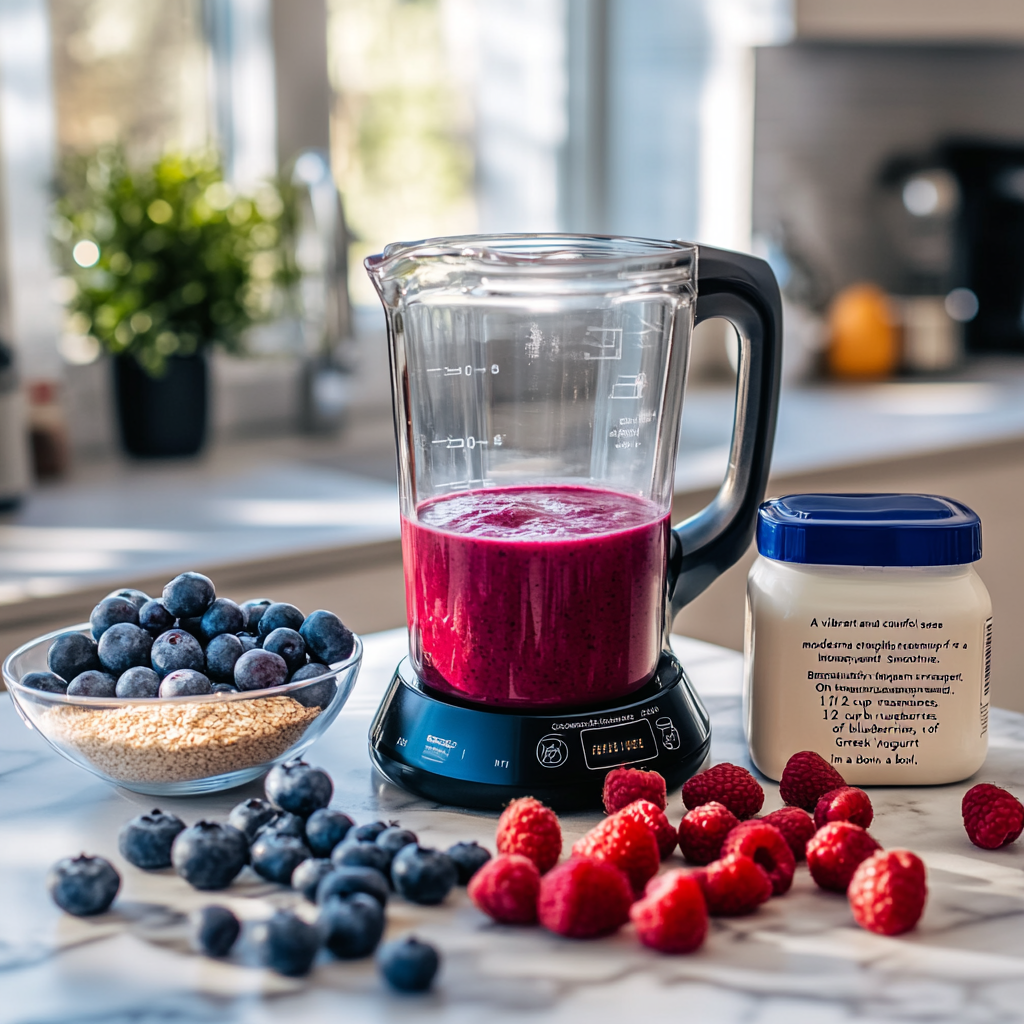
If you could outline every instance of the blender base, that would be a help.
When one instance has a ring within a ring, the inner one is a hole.
[[[710,751],[710,720],[676,657],[664,651],[653,679],[639,690],[618,701],[582,709],[528,713],[514,709],[481,707],[428,689],[416,675],[407,657],[399,664],[372,723],[369,738],[370,755],[377,769],[394,784],[432,801],[469,808],[500,809],[516,797],[533,796],[556,810],[600,809],[604,777],[611,768],[626,766],[655,770],[664,776],[670,791],[701,769]]]

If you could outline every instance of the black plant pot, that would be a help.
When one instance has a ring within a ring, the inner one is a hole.
[[[164,376],[152,379],[131,356],[121,356],[114,359],[115,387],[121,437],[124,448],[130,455],[142,458],[157,458],[195,455],[202,448],[206,435],[208,400],[208,379],[206,358],[201,353],[190,356],[169,358]]]

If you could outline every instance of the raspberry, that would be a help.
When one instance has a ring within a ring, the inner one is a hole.
[[[765,871],[747,856],[732,854],[692,872],[702,889],[709,913],[716,916],[736,916],[750,913],[772,896],[772,883]]]
[[[830,823],[819,829],[807,844],[806,853],[811,876],[820,888],[841,893],[845,892],[858,865],[882,847],[861,827],[852,823],[840,821]]]
[[[984,783],[975,786],[966,793],[962,802],[962,811],[965,829],[972,843],[984,849],[996,849],[1015,841],[1020,835],[1024,826],[1024,806],[1009,792],[993,785]]]
[[[549,870],[557,863],[562,847],[562,838],[559,820],[553,811],[532,797],[524,797],[512,801],[499,818],[496,839],[498,853],[515,853],[525,855],[534,862],[542,874]]]
[[[911,852],[903,850],[878,851],[867,858],[857,867],[848,889],[848,897],[854,918],[862,928],[884,935],[897,935],[912,929],[921,917],[927,896],[925,867],[921,859]]]
[[[685,806],[690,809],[715,801],[725,806],[740,819],[750,818],[761,809],[764,799],[764,792],[752,775],[744,768],[724,761],[692,777],[684,784],[682,793]]]
[[[479,909],[497,921],[510,924],[531,924],[537,921],[537,904],[541,876],[534,862],[521,854],[501,854],[487,862],[474,874],[467,887],[468,895]]]
[[[613,814],[639,799],[648,800],[664,812],[667,802],[666,780],[657,772],[623,767],[611,770],[605,777],[603,789],[603,802],[607,814]]]
[[[839,772],[815,751],[802,751],[791,756],[784,768],[780,782],[780,795],[786,804],[800,807],[809,812],[813,813],[821,796],[835,789],[846,786],[845,781]]]
[[[725,806],[717,802],[711,802],[688,812],[681,821],[678,833],[678,840],[681,853],[691,863],[702,865],[708,864],[719,858],[723,841],[728,834],[739,822],[735,815]]]
[[[741,822],[726,836],[720,852],[723,857],[733,854],[748,856],[765,871],[771,882],[774,896],[783,894],[791,887],[795,868],[795,859],[791,849],[779,829],[761,820]]]
[[[574,856],[541,878],[537,912],[540,923],[551,932],[573,938],[592,938],[612,933],[628,920],[632,896],[629,880],[614,864],[589,857]]]
[[[873,820],[873,808],[868,794],[859,788],[844,786],[833,790],[820,797],[814,810],[814,826],[819,829],[831,821],[848,821],[867,829]]]
[[[606,818],[575,843],[572,848],[573,855],[590,857],[613,864],[626,874],[635,893],[642,893],[646,882],[657,873],[660,863],[660,858],[657,841],[654,834],[646,824],[621,811]]]
[[[639,939],[646,946],[667,953],[689,953],[700,947],[706,936],[708,925],[708,911],[700,884],[691,874],[683,870],[675,870],[651,881],[643,898],[633,904],[630,910],[630,916]]]
[[[643,823],[654,835],[658,846],[661,859],[667,858],[675,848],[677,840],[677,831],[670,823],[663,810],[650,801],[641,799],[633,801],[618,813]]]
[[[793,853],[796,861],[804,860],[807,842],[813,835],[816,830],[814,823],[810,815],[802,809],[797,807],[784,807],[763,816],[760,820],[773,825],[779,829]]]

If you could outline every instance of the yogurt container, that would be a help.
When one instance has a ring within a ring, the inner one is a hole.
[[[976,512],[946,497],[916,494],[797,494],[767,501],[760,507],[756,535],[759,555],[748,576],[745,646],[744,715],[746,736],[754,763],[767,777],[778,780],[790,755],[801,750],[816,750],[853,785],[924,785],[961,781],[979,769],[987,752],[992,623],[990,597],[973,564],[981,558],[981,524]]]

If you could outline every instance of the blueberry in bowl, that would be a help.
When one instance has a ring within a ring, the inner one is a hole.
[[[124,596],[105,599],[112,614],[42,636],[13,651],[3,663],[3,679],[22,718],[66,758],[105,780],[142,793],[169,796],[218,791],[256,779],[278,763],[295,760],[330,726],[350,695],[361,664],[362,646],[357,636],[350,657],[333,665],[307,664],[290,674],[282,656],[255,646],[249,653],[274,669],[260,678],[251,664],[238,671],[240,642],[234,633],[219,634],[206,645],[185,630],[175,627],[155,637],[138,622],[138,608]],[[303,816],[320,806],[315,796]],[[98,651],[108,632],[103,661]],[[124,634],[131,642],[117,641]]]

